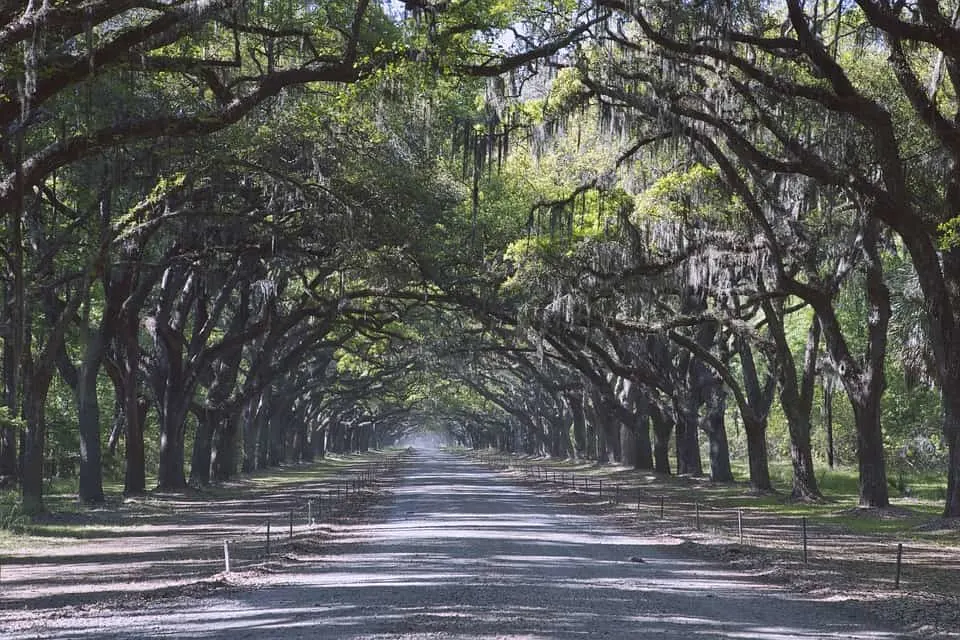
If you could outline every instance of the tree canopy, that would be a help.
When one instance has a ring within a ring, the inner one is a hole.
[[[0,202],[3,213],[2,331],[3,411],[0,423],[0,477],[19,486],[25,510],[42,511],[45,477],[78,466],[78,494],[86,502],[103,500],[103,474],[120,468],[127,493],[200,485],[280,462],[388,444],[417,429],[445,430],[465,444],[557,456],[575,456],[733,481],[741,458],[755,490],[771,491],[770,458],[789,458],[795,498],[820,499],[815,466],[841,459],[858,464],[861,504],[885,508],[895,487],[889,469],[923,465],[944,474],[944,516],[960,516],[960,6],[956,0],[787,0],[779,2],[540,1],[33,0],[0,6]]]

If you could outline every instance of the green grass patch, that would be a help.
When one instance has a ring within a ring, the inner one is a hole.
[[[859,484],[857,468],[848,466],[839,466],[831,469],[822,464],[817,467],[817,481],[825,499],[814,502],[793,501],[790,497],[792,486],[792,464],[788,461],[770,461],[769,467],[776,494],[758,494],[751,491],[746,479],[748,474],[746,461],[733,461],[734,475],[739,481],[732,483],[712,483],[709,479],[671,476],[644,471],[625,470],[612,465],[599,465],[596,461],[530,458],[526,463],[540,466],[550,472],[576,473],[578,477],[603,478],[604,483],[638,486],[647,493],[660,493],[670,500],[701,504],[717,508],[758,510],[773,517],[792,518],[806,517],[810,522],[833,526],[857,534],[887,535],[906,540],[920,540],[945,544],[960,544],[960,531],[948,530],[935,526],[943,507],[945,476],[934,472],[902,473],[902,490],[890,485],[891,508],[885,510],[859,509]],[[901,473],[891,474],[894,485],[901,484]],[[482,455],[495,456],[495,452],[487,450]]]
[[[118,482],[104,482],[106,503],[98,505],[84,505],[77,500],[76,479],[53,479],[45,485],[45,513],[32,519],[21,513],[18,489],[8,489],[0,493],[0,548],[20,547],[28,537],[47,538],[91,539],[100,537],[118,528],[137,524],[137,516],[147,513],[169,513],[176,507],[165,493],[151,493],[126,500],[122,496],[122,484]],[[342,475],[349,478],[351,470],[386,464],[398,455],[398,450],[389,449],[349,455],[332,455],[311,463],[290,465],[261,470],[197,490],[191,489],[175,496],[177,500],[211,500],[237,498],[253,493],[277,491]]]

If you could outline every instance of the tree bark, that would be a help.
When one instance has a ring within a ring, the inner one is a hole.
[[[944,402],[943,433],[947,444],[948,456],[947,490],[944,511],[944,517],[960,517],[960,394],[956,393],[957,387],[953,387],[953,391],[948,395],[944,393]],[[960,386],[960,379],[956,382]]]
[[[52,376],[44,372],[37,372],[39,375],[29,375],[24,395],[24,416],[26,425],[23,436],[21,487],[22,508],[24,512],[31,515],[41,513],[44,509],[43,495],[44,461],[46,438],[45,404]]]
[[[751,487],[758,493],[767,493],[773,491],[769,470],[768,461],[767,443],[766,438],[767,422],[766,418],[759,418],[751,416],[742,416],[747,443]]]
[[[811,416],[816,372],[816,362],[821,330],[821,320],[815,316],[811,321],[807,334],[802,371],[798,379],[796,363],[784,330],[782,304],[764,303],[770,331],[777,349],[778,369],[780,377],[780,401],[788,426],[793,474],[792,497],[796,499],[820,499],[822,495],[817,484],[811,447]]]
[[[730,482],[734,480],[730,461],[729,446],[726,433],[725,422],[725,411],[726,405],[725,394],[718,380],[711,392],[706,405],[706,413],[702,420],[702,429],[708,435],[710,463],[710,479],[715,482]]]
[[[698,438],[698,426],[697,407],[694,400],[688,397],[684,399],[674,398],[675,427],[676,431],[675,444],[677,460],[677,474],[682,475],[690,475],[699,476],[703,474],[702,463]]]
[[[621,431],[621,449],[623,456],[623,462],[636,469],[653,470],[653,455],[650,437],[650,422],[648,402],[639,386],[631,380],[625,378],[620,381],[620,400],[625,410],[633,419],[629,424],[622,420]]]
[[[191,455],[190,485],[194,487],[200,487],[209,485],[211,480],[211,463],[214,445],[214,437],[218,424],[221,419],[220,411],[209,408],[205,408],[196,412],[197,425],[194,436],[194,443]]]
[[[662,409],[658,407],[650,413],[653,424],[654,438],[654,470],[661,473],[669,475],[671,471],[669,459],[669,445],[670,435],[674,430],[672,422],[667,417]]]
[[[142,402],[139,391],[139,371],[140,349],[138,334],[138,324],[136,316],[125,314],[122,320],[123,332],[120,338],[122,346],[123,400],[126,427],[125,434],[125,470],[124,491],[125,495],[143,494],[146,490],[146,464],[144,434],[144,425],[146,414],[146,403]]]
[[[102,457],[99,402],[97,392],[97,381],[102,355],[103,336],[98,332],[90,339],[100,344],[88,347],[88,352],[80,368],[76,393],[77,401],[80,444],[79,499],[87,503],[99,503],[104,501],[102,478]],[[90,350],[99,352],[91,355]]]
[[[587,444],[586,421],[584,411],[582,396],[577,392],[570,392],[566,394],[566,398],[570,411],[572,421],[573,443],[573,447],[574,457],[578,459],[583,458],[587,452]]]

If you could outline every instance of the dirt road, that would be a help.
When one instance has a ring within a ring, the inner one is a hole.
[[[391,498],[374,508],[371,522],[349,530],[322,554],[299,558],[285,569],[258,579],[257,587],[199,598],[182,597],[120,610],[81,610],[5,636],[11,639],[46,637],[107,639],[161,637],[244,639],[263,638],[443,639],[492,638],[748,638],[766,640],[789,638],[897,638],[849,604],[818,602],[756,582],[740,573],[684,556],[661,539],[641,539],[610,529],[593,517],[569,512],[477,465],[445,453],[423,451],[410,456]]]

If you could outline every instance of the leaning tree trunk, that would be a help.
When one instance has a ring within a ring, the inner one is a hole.
[[[841,380],[853,405],[858,439],[859,495],[861,506],[886,507],[889,501],[881,422],[881,402],[885,381],[884,369],[891,308],[889,291],[884,281],[878,246],[879,222],[869,221],[865,226],[863,234],[863,247],[866,271],[867,323],[867,346],[862,367],[851,358],[842,339],[839,323],[833,314],[821,314],[821,323],[829,350],[841,373]]]
[[[812,408],[816,374],[816,366],[821,334],[821,320],[815,316],[808,327],[802,370],[798,378],[796,363],[784,328],[782,306],[766,301],[763,306],[776,348],[780,381],[780,402],[788,427],[793,475],[792,497],[796,499],[818,499],[822,496],[815,477],[810,437],[811,425],[810,416]]]
[[[766,436],[769,411],[773,401],[776,379],[776,361],[771,362],[764,385],[760,383],[753,351],[748,340],[739,336],[736,340],[736,349],[740,359],[746,407],[741,408],[741,417],[743,421],[746,439],[751,488],[756,492],[764,493],[773,491],[769,470]]]
[[[790,451],[793,476],[791,496],[795,499],[818,499],[822,497],[815,474],[810,435],[811,429],[810,416],[803,408],[797,407],[781,397],[781,405],[787,419],[790,438]]]

